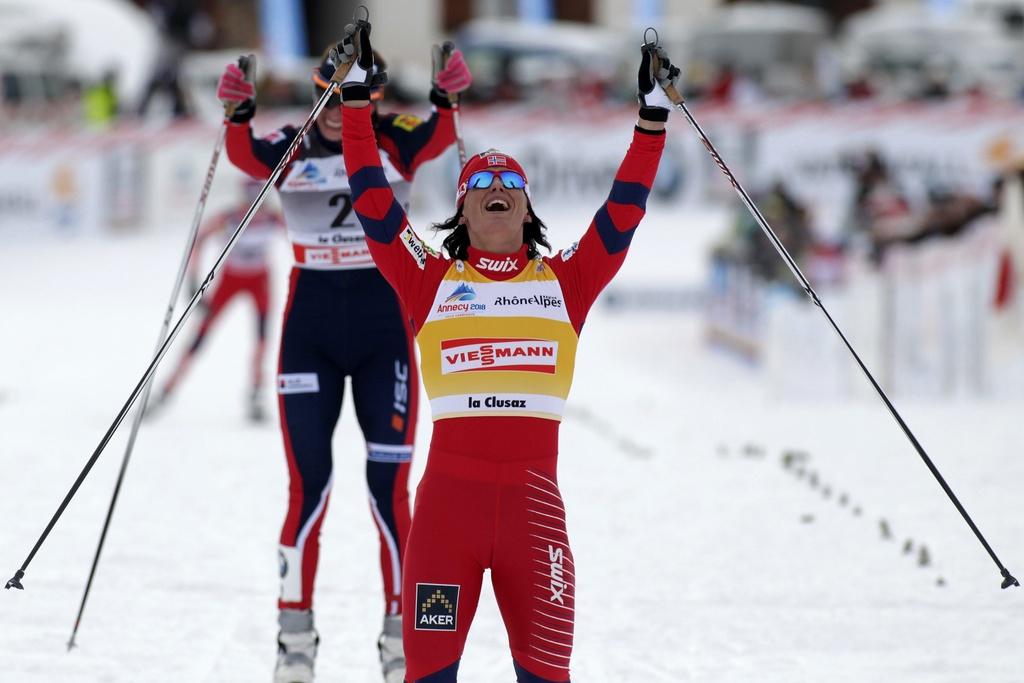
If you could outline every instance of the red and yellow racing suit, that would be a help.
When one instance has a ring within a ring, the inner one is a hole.
[[[622,264],[635,229],[640,222],[664,146],[665,134],[637,129],[608,196],[579,242],[551,257],[528,259],[526,244],[516,254],[493,254],[470,248],[467,260],[448,260],[430,251],[413,231],[383,172],[368,108],[344,108],[343,150],[356,210],[377,267],[397,293],[411,321],[421,355],[421,373],[435,423],[425,473],[417,492],[403,575],[404,642],[408,683],[455,681],[459,661],[478,600],[484,569],[490,569],[494,591],[507,629],[517,675],[521,682],[568,681],[574,618],[575,571],[557,479],[558,428],[572,379],[578,337],[589,309]]]

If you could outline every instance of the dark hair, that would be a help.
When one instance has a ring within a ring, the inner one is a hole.
[[[436,232],[444,231],[449,233],[442,242],[442,248],[452,259],[467,260],[470,242],[467,224],[460,223],[463,214],[461,206],[452,217],[440,223],[432,225]],[[532,259],[539,255],[538,245],[545,247],[550,253],[551,247],[545,236],[547,227],[535,214],[528,200],[527,208],[529,220],[524,223],[523,243],[528,245],[527,252],[527,258]]]

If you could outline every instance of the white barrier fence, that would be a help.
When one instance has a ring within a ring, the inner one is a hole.
[[[843,285],[816,287],[821,299],[882,387],[896,394],[923,397],[975,396],[1022,393],[1006,373],[1008,364],[1021,361],[1021,353],[1009,349],[1008,329],[993,306],[998,250],[994,221],[986,218],[955,238],[936,238],[917,244],[890,247],[878,268],[857,255],[846,261]],[[811,398],[869,394],[873,391],[845,347],[819,311],[803,293],[786,284],[769,285],[752,274],[746,265],[721,263],[716,267],[707,310],[707,327],[711,341],[765,366],[773,392],[778,396]]]
[[[51,235],[74,236],[143,229],[154,224],[179,223],[188,226],[217,133],[216,127],[198,124],[181,124],[157,130],[132,125],[101,133],[42,133],[17,139],[0,138],[0,233],[5,240],[34,239]],[[210,201],[211,207],[226,204],[237,196],[239,184],[226,181],[223,176],[242,177],[225,162],[219,170]]]

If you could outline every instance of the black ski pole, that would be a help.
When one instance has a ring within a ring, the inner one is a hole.
[[[155,354],[167,336],[177,300],[180,294],[189,262],[192,256],[214,176],[226,138],[227,120],[238,105],[233,103],[225,107],[225,121],[221,124],[194,213],[185,248],[171,292],[154,351]],[[112,518],[136,440],[148,403],[153,383],[147,382],[134,414],[128,439],[119,472],[117,477],[78,611],[67,646],[69,651],[76,645],[75,640],[90,592]],[[247,80],[254,80],[255,59],[253,55],[239,57],[238,65],[246,74]]]
[[[6,588],[24,589],[21,582],[29,565],[113,436],[155,372],[158,365],[209,287],[221,266],[263,202],[270,188],[275,184],[303,138],[323,110],[351,67],[350,62],[338,66],[332,78],[335,87],[326,89],[318,101],[230,238],[198,289],[188,303],[167,337],[160,346],[140,379],[95,449],[20,567],[6,584]]]
[[[1000,561],[989,544],[924,449],[823,304],[809,282],[767,221],[721,157],[708,137],[688,109],[683,99],[671,83],[665,90],[676,109],[684,115],[699,137],[713,159],[725,175],[745,206],[810,299],[821,310],[885,405],[914,448],[999,569],[1002,577],[1001,588],[1005,589],[1012,586],[1019,586],[1019,582]],[[658,40],[656,30],[654,43],[648,42],[645,31],[645,46],[657,47]],[[655,55],[655,70],[657,70],[657,59]]]

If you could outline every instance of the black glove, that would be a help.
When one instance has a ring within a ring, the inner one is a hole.
[[[638,100],[641,106],[640,117],[646,120],[657,121],[667,121],[668,111],[675,107],[665,91],[680,74],[679,68],[672,65],[664,49],[652,44],[646,44],[641,47],[642,59],[638,74]]]
[[[345,27],[343,38],[330,52],[330,58],[338,68],[347,68],[346,74],[341,78],[342,100],[370,100],[370,89],[387,84],[387,73],[379,68],[374,61],[374,56],[370,40],[371,25],[368,21],[360,20],[354,24],[350,24]]]

